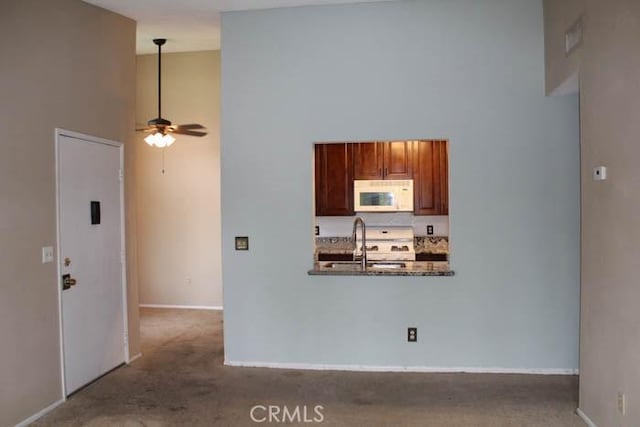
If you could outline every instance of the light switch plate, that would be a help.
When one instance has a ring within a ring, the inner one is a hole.
[[[54,254],[53,247],[49,246],[45,247],[42,247],[42,262],[43,264],[48,263],[52,263],[54,259]]]
[[[239,251],[240,250],[248,251],[249,249],[249,240],[248,236],[238,236],[236,237],[235,238],[235,249]]]
[[[607,171],[605,166],[598,166],[593,169],[593,180],[597,181],[602,180],[606,180],[607,175]]]

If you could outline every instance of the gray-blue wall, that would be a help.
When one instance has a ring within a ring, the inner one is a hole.
[[[541,0],[434,0],[297,8],[225,13],[222,22],[222,184],[223,271],[226,362],[239,362],[569,370],[577,368],[579,297],[579,171],[578,110],[577,97],[545,98],[544,93],[543,26]],[[306,274],[313,260],[312,142],[378,139],[443,138],[450,139],[450,211],[453,278],[357,277],[311,277]],[[235,252],[233,237],[249,235],[250,252]],[[406,343],[406,327],[419,327],[419,343]]]

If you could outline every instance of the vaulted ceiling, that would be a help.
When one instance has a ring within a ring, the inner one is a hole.
[[[138,24],[137,31],[137,50],[138,54],[155,53],[157,48],[152,42],[152,38],[166,38],[170,41],[162,51],[171,52],[209,50],[220,49],[220,12],[231,11],[330,4],[359,3],[373,1],[389,1],[387,0],[178,0],[83,0],[86,2],[120,14],[136,20]]]

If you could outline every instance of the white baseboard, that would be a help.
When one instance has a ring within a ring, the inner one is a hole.
[[[436,367],[414,366],[387,366],[365,365],[318,364],[292,363],[253,362],[241,361],[231,361],[225,360],[224,364],[228,366],[243,367],[256,367],[282,369],[315,370],[352,371],[377,372],[404,372],[427,373],[483,373],[506,374],[527,374],[550,375],[576,375],[579,371],[575,369],[537,368],[507,368],[485,367]]]
[[[597,427],[597,426],[583,411],[579,408],[576,409],[576,414],[583,420],[588,427]]]
[[[144,308],[156,308],[175,309],[179,309],[202,310],[211,310],[222,311],[224,307],[220,306],[201,306],[179,305],[175,305],[153,304],[139,304],[139,307]]]
[[[132,357],[131,356],[127,362],[127,364],[130,364],[136,360],[142,357],[142,353],[138,353]]]
[[[15,427],[23,427],[29,425],[53,410],[60,405],[65,402],[64,398],[57,401],[43,409],[35,414],[24,420],[18,423]]]

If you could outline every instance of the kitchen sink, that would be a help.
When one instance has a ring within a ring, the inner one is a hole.
[[[371,263],[367,263],[367,267],[370,268],[396,269],[401,268],[406,268],[406,263],[396,262],[369,262]]]
[[[360,261],[342,261],[340,262],[331,262],[321,265],[325,268],[338,269],[351,270],[358,269],[362,266]],[[406,268],[406,263],[396,262],[381,261],[379,262],[367,262],[367,268],[380,269],[395,269]]]
[[[323,264],[322,263],[322,267],[326,268],[339,269],[351,270],[360,268],[362,262],[358,261],[333,261],[335,262],[331,262]]]

